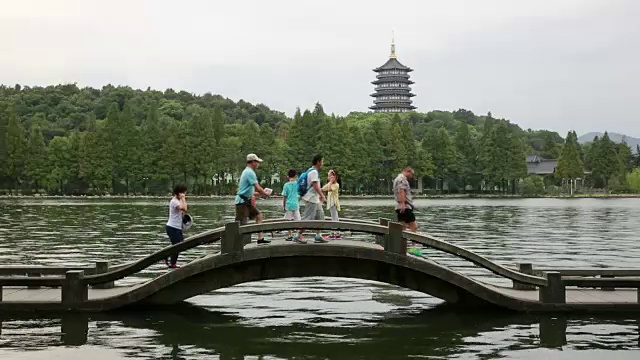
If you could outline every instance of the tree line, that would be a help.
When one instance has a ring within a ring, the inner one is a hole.
[[[42,87],[0,87],[0,189],[13,193],[86,194],[166,194],[174,183],[188,183],[191,194],[233,194],[246,154],[254,152],[265,160],[257,175],[266,185],[276,188],[289,168],[305,171],[315,153],[324,153],[326,166],[338,169],[343,179],[343,192],[351,194],[389,194],[393,178],[405,166],[412,166],[425,181],[425,186],[436,191],[461,192],[487,191],[516,193],[521,187],[521,179],[527,178],[526,153],[559,159],[557,177],[546,180],[560,184],[562,179],[579,178],[578,168],[585,167],[593,172],[593,186],[624,185],[636,159],[620,144],[613,144],[606,135],[587,146],[579,146],[574,132],[565,140],[553,131],[524,129],[504,119],[496,119],[490,114],[479,116],[468,110],[416,112],[402,114],[362,113],[355,112],[343,117],[327,114],[318,102],[312,110],[299,110],[290,118],[261,104],[253,105],[243,101],[234,102],[217,95],[196,95],[181,91],[134,90],[128,87],[79,88],[73,84]]]

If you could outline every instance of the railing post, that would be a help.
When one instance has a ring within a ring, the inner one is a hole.
[[[0,288],[0,303],[3,299],[3,289],[1,285]]]
[[[387,251],[398,254],[402,255],[406,255],[407,249],[407,241],[403,236],[403,232],[404,228],[402,224],[395,222],[389,222],[388,227],[388,234],[384,246],[385,251]]]
[[[605,286],[601,287],[601,290],[606,291],[614,291],[615,289],[614,287],[610,287]],[[614,278],[614,276],[612,275],[600,275],[600,278]]]
[[[533,268],[531,263],[519,263],[518,266],[518,271],[521,273],[529,275],[533,275]],[[536,287],[533,285],[526,284],[518,282],[514,280],[513,283],[513,289],[520,290],[535,290]]]
[[[30,277],[41,277],[41,274],[39,273],[28,273],[27,276]],[[29,286],[26,288],[31,289],[38,289],[41,287],[39,286]]]
[[[88,288],[84,281],[84,270],[71,270],[66,272],[65,280],[62,287],[62,303],[69,306],[73,307],[88,300]]]
[[[384,246],[384,240],[385,236],[383,235],[376,235],[375,238],[375,243],[380,245]],[[388,227],[390,220],[385,218],[379,218],[378,221],[379,225],[383,226]]]
[[[244,245],[244,238],[240,232],[240,222],[230,222],[225,225],[225,230],[221,240],[221,254],[227,254],[237,252],[242,252]]]
[[[96,261],[95,268],[95,275],[104,274],[108,272],[109,272],[109,262],[107,261]],[[100,289],[109,289],[114,288],[114,283],[113,281],[105,283],[93,285],[93,288]]]
[[[545,272],[544,275],[547,281],[547,286],[541,286],[539,289],[539,301],[546,303],[566,303],[566,291],[565,286],[562,280],[560,272],[553,271],[549,272]]]
[[[637,291],[637,302],[640,303],[640,288],[638,288]],[[0,302],[1,300],[1,287],[0,289]]]
[[[251,243],[251,234],[243,234],[242,237],[242,241],[243,245],[246,245]],[[236,222],[240,225],[247,225],[248,223],[247,219],[246,218],[241,221]]]

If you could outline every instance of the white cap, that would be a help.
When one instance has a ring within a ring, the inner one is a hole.
[[[256,154],[252,153],[250,154],[248,154],[246,160],[247,158],[247,162],[254,161],[262,162],[263,160],[259,158]]]

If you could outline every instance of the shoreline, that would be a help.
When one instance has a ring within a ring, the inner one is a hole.
[[[434,195],[415,195],[413,200],[418,199],[581,199],[640,198],[640,194],[591,194],[563,195],[550,195],[530,196],[495,194],[438,194]],[[167,199],[169,195],[165,196],[151,195],[44,195],[37,194],[33,195],[0,195],[0,199]],[[386,200],[393,199],[393,195],[340,195],[340,199],[347,199],[351,200],[358,199],[379,199]],[[190,195],[189,199],[211,199],[224,200],[236,198],[234,195]],[[279,199],[283,197],[277,195],[269,198],[273,199]]]

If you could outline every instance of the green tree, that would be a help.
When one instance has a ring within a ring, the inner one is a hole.
[[[546,133],[544,136],[544,141],[542,147],[541,156],[548,159],[556,159],[560,156],[561,146],[560,144],[556,143],[552,133]]]
[[[506,163],[507,165],[506,178],[511,185],[511,193],[516,194],[516,185],[519,180],[527,176],[526,157],[526,150],[524,141],[520,135],[512,132],[508,136],[507,153],[506,151],[507,159]]]
[[[141,139],[140,160],[140,174],[142,182],[142,190],[146,193],[149,182],[154,184],[153,189],[166,188],[162,186],[166,177],[161,168],[161,158],[164,138],[160,126],[158,108],[158,104],[154,101],[149,107],[147,115],[140,129]]]
[[[636,167],[627,177],[627,183],[630,189],[635,193],[640,193],[640,169]]]
[[[459,122],[454,141],[456,150],[456,162],[458,166],[458,172],[461,181],[462,189],[464,189],[474,175],[475,176],[478,171],[478,157],[479,145],[476,140],[471,134],[470,127],[467,122]]]
[[[19,185],[24,177],[24,169],[26,157],[26,151],[25,133],[17,117],[15,107],[10,106],[8,112],[7,139],[7,153],[8,157],[7,166],[7,174],[10,180],[14,184],[14,189],[18,190],[20,186]]]
[[[73,177],[73,169],[72,146],[68,137],[54,137],[51,141],[49,145],[48,159],[51,169],[49,174],[50,188],[55,189],[61,194],[65,194],[65,186]]]
[[[607,132],[605,132],[602,138],[596,142],[594,138],[593,153],[593,158],[591,159],[591,163],[593,175],[601,180],[607,188],[612,176],[619,173],[619,158],[617,152],[617,145],[612,141],[610,139]]]
[[[620,144],[617,144],[618,162],[618,175],[620,183],[624,184],[626,181],[626,177],[628,173],[632,171],[633,165],[632,153],[631,149],[624,139]]]
[[[185,143],[187,144],[189,156],[185,159],[188,163],[189,174],[194,177],[196,185],[201,184],[199,193],[204,194],[208,179],[212,176],[215,163],[215,158],[217,153],[211,113],[207,110],[196,105],[192,105],[185,110],[185,119],[187,128]]]
[[[33,189],[37,191],[42,185],[46,184],[48,173],[48,160],[47,149],[40,126],[37,122],[31,123],[31,129],[27,147],[27,153],[29,154],[26,158],[25,169],[25,173],[32,185]]]
[[[447,131],[443,126],[436,131],[429,131],[422,143],[422,147],[430,156],[433,166],[433,174],[437,181],[443,182],[456,173],[456,154],[454,145]]]
[[[573,131],[569,131],[568,133],[559,158],[557,163],[556,172],[559,177],[564,179],[568,179],[570,183],[570,191],[573,195],[573,181],[576,179],[584,176],[583,164],[580,155],[577,139],[577,134]]]
[[[8,165],[9,161],[8,148],[8,129],[9,107],[9,103],[0,100],[0,187],[3,186],[5,181],[8,176]]]
[[[80,153],[84,155],[79,158],[79,176],[85,180],[95,192],[100,193],[108,192],[111,187],[112,173],[112,160],[111,143],[108,130],[105,123],[96,121],[95,117],[91,116],[88,122],[86,131],[80,142]]]
[[[162,151],[163,156],[162,157],[161,165],[167,178],[170,179],[171,184],[174,185],[179,182],[187,183],[188,171],[188,164],[184,156],[189,153],[185,139],[187,131],[185,127],[187,126],[173,120],[169,125],[166,131],[166,139]]]

